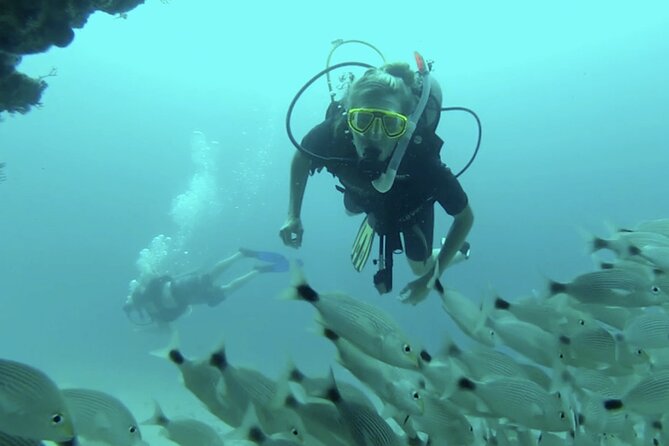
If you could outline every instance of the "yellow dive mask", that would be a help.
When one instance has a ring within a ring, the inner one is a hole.
[[[390,138],[400,138],[407,130],[408,117],[402,114],[386,110],[370,108],[353,108],[348,110],[347,117],[348,124],[351,129],[357,133],[363,134],[370,130],[378,119],[381,123],[381,126],[386,136]]]

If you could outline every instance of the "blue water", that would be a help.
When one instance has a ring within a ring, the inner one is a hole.
[[[127,20],[95,13],[69,47],[25,58],[20,69],[36,77],[57,69],[43,98],[44,106],[24,116],[5,116],[0,125],[0,162],[7,162],[6,179],[0,186],[0,356],[28,362],[69,383],[94,382],[89,373],[122,370],[137,377],[128,386],[159,379],[177,386],[173,368],[146,353],[167,343],[165,335],[135,331],[121,311],[139,254],[157,234],[175,236],[189,224],[193,231],[172,258],[185,268],[208,266],[242,246],[277,251],[304,261],[306,274],[316,290],[345,290],[386,309],[421,343],[436,350],[453,328],[433,295],[417,308],[399,304],[393,295],[379,297],[371,285],[372,267],[356,274],[347,259],[360,219],[346,216],[332,177],[325,173],[310,179],[303,212],[305,243],[298,252],[282,247],[277,233],[286,215],[289,167],[293,151],[284,131],[285,110],[299,87],[323,67],[332,39],[365,39],[380,48],[389,60],[411,61],[413,49],[436,61],[434,75],[444,88],[445,106],[462,105],[476,109],[484,124],[480,157],[461,179],[477,219],[471,235],[472,260],[445,273],[444,282],[479,300],[497,291],[507,299],[544,290],[546,278],[565,280],[592,267],[585,246],[588,232],[606,235],[611,227],[628,226],[645,219],[667,217],[669,87],[669,6],[664,2],[562,2],[556,7],[536,2],[421,2],[405,11],[372,2],[335,2],[326,10],[309,2],[234,2],[173,0],[168,5],[154,0],[128,14]],[[287,274],[261,276],[215,309],[198,308],[177,324],[186,355],[203,355],[225,339],[230,357],[276,376],[288,355],[309,372],[324,373],[333,361],[333,348],[313,332],[313,310],[306,304],[276,299],[290,282]],[[438,129],[446,143],[441,156],[457,171],[469,157],[475,141],[475,125],[466,115],[447,114]],[[204,172],[215,177],[214,201],[198,214],[175,219],[172,200],[191,189],[193,178]],[[321,120],[329,99],[324,80],[310,89],[296,111],[294,129],[298,137]],[[200,130],[217,150],[210,171],[192,161],[191,137]],[[359,60],[377,64],[379,58],[367,49],[348,46],[337,51],[333,61]],[[395,291],[412,278],[406,263],[396,258]],[[445,234],[451,221],[438,210],[436,234]],[[252,267],[250,262],[237,264],[230,272],[230,279]]]

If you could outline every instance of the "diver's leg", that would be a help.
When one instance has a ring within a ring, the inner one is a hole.
[[[432,206],[427,206],[427,208],[419,214],[416,224],[413,225],[410,230],[403,233],[404,239],[405,251],[408,263],[414,274],[419,276],[425,273],[433,266],[435,257],[432,250],[432,246],[434,229],[434,211]]]
[[[226,294],[234,291],[251,280],[255,277],[261,272],[256,269],[252,269],[252,270],[245,274],[231,281],[227,285],[219,286]]]
[[[237,252],[227,258],[220,261],[214,265],[208,273],[211,277],[212,281],[216,282],[220,275],[231,266],[234,262],[238,260],[243,256],[241,252]]]

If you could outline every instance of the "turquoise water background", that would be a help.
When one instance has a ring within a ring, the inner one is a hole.
[[[129,13],[127,19],[94,14],[69,47],[25,58],[20,69],[36,77],[57,69],[43,98],[43,107],[23,116],[5,116],[0,125],[0,161],[7,161],[7,180],[0,185],[0,355],[39,366],[59,381],[81,386],[113,381],[115,392],[131,392],[149,400],[168,383],[177,387],[174,368],[146,354],[168,343],[166,334],[135,331],[121,310],[140,253],[157,234],[174,235],[193,228],[182,249],[171,257],[184,269],[208,266],[242,246],[277,251],[304,261],[307,276],[316,290],[344,290],[388,310],[419,342],[436,351],[454,329],[434,295],[418,307],[404,306],[394,298],[411,276],[404,260],[397,257],[394,295],[378,296],[371,284],[372,264],[360,275],[349,264],[350,247],[361,218],[346,216],[331,175],[311,177],[303,209],[304,245],[298,252],[282,247],[277,233],[286,215],[289,165],[294,150],[284,131],[286,107],[302,84],[323,67],[333,39],[364,39],[380,48],[388,60],[412,62],[413,49],[435,61],[433,74],[442,84],[445,106],[462,105],[476,109],[484,125],[480,156],[461,180],[477,219],[470,237],[473,259],[446,272],[443,281],[479,301],[495,292],[509,299],[545,290],[546,278],[566,280],[593,267],[586,246],[588,232],[606,236],[612,227],[630,226],[641,220],[668,216],[669,8],[665,2],[425,2],[414,4],[382,2],[234,2],[174,0],[167,4],[154,0]],[[289,355],[310,373],[324,373],[333,362],[334,349],[314,332],[313,310],[306,304],[276,299],[289,284],[289,275],[263,275],[215,309],[198,308],[177,324],[185,355],[205,355],[224,339],[232,362],[244,362],[276,377]],[[214,177],[209,206],[173,213],[174,198],[191,189],[203,166],[192,161],[192,131],[202,131],[213,148],[207,173]],[[467,115],[445,114],[438,132],[446,141],[441,158],[456,171],[465,164],[475,144],[475,124]],[[321,120],[329,100],[324,80],[311,88],[296,109],[294,130],[298,137]],[[353,60],[378,64],[378,57],[367,49],[347,45],[335,53],[334,62]],[[450,220],[437,210],[436,240],[447,231]],[[249,270],[251,261],[231,269],[230,278]]]

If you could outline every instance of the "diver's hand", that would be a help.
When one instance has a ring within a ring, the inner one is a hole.
[[[429,286],[433,274],[431,272],[421,276],[408,284],[401,290],[399,299],[404,303],[415,305],[423,301],[428,295],[431,289]]]
[[[279,235],[283,242],[287,246],[292,247],[297,249],[301,246],[303,235],[304,230],[303,229],[302,223],[300,218],[293,217],[289,217],[281,228],[279,234]]]

